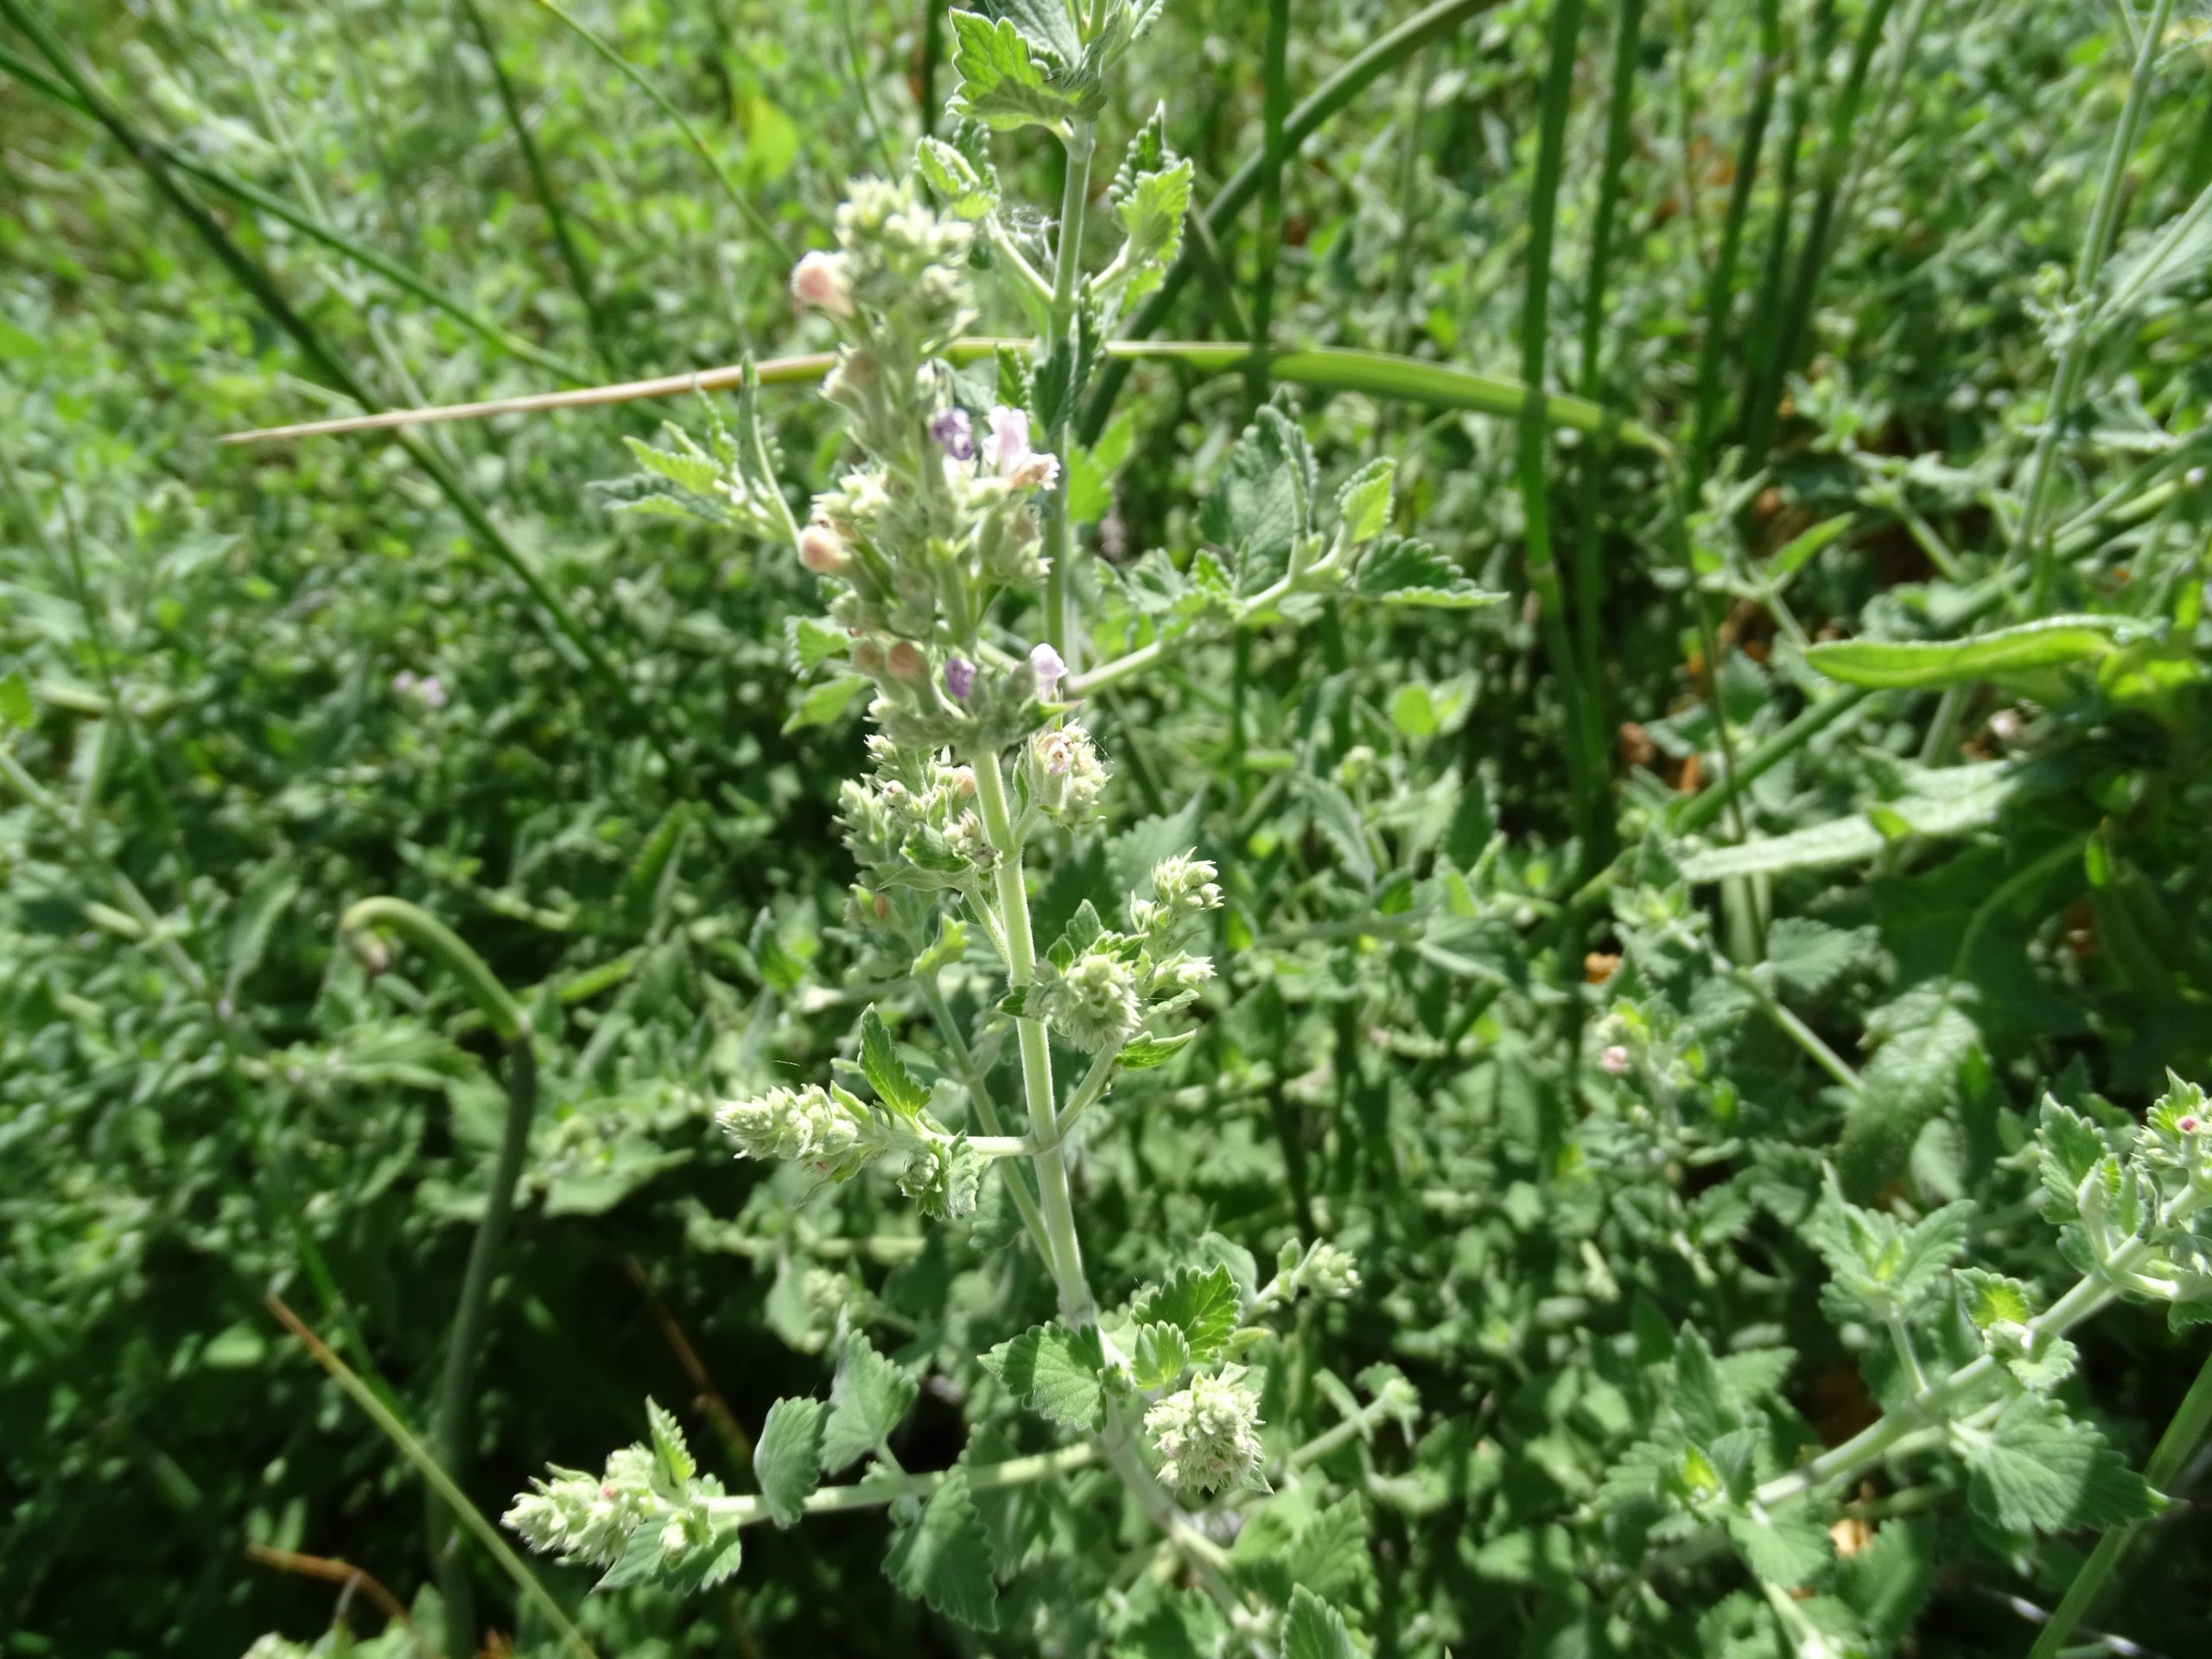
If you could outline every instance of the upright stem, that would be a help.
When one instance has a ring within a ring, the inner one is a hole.
[[[1078,667],[1081,645],[1073,622],[1072,545],[1068,494],[1071,481],[1071,459],[1066,454],[1072,395],[1054,413],[1055,418],[1046,434],[1046,448],[1062,459],[1059,480],[1046,500],[1043,537],[1046,563],[1046,637],[1071,671]],[[1066,142],[1066,163],[1046,338],[1039,341],[1039,353],[1046,356],[1061,348],[1072,349],[1077,298],[1077,283],[1096,132],[1094,121],[1077,122]]]
[[[1049,1248],[1046,1262],[1053,1274],[1062,1315],[1071,1326],[1093,1323],[1096,1309],[1084,1274],[1065,1166],[1060,1146],[1048,1037],[1042,1021],[1025,1016],[1016,1020],[1018,1050],[1032,1136],[1039,1148],[1032,1160],[1039,1190],[1039,1202]],[[1022,866],[1023,848],[1014,830],[998,755],[976,757],[976,800],[987,836],[997,856],[994,878],[1006,937],[1009,984],[1017,988],[1033,982],[1035,949]]]

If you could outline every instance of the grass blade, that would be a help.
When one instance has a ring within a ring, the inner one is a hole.
[[[531,1603],[581,1659],[597,1659],[597,1656],[555,1599],[403,1421],[273,1292],[266,1300],[275,1316],[447,1503],[458,1521],[472,1533],[515,1585],[521,1596]]]
[[[1815,645],[1805,652],[1807,663],[1826,677],[1857,686],[1897,690],[1932,689],[1986,679],[1999,675],[2060,667],[2101,658],[2113,650],[2118,619],[2085,614],[2052,617],[1955,641],[1838,640]]]
[[[658,86],[610,43],[554,0],[536,0],[539,6],[555,16],[603,60],[630,81],[677,126],[707,164],[724,194],[755,232],[763,238],[782,264],[789,265],[796,256],[760,210],[736,185],[704,138]]]
[[[1218,243],[1256,194],[1268,168],[1279,168],[1299,146],[1376,79],[1462,22],[1497,4],[1498,0],[1440,0],[1380,36],[1342,66],[1284,118],[1280,143],[1247,159],[1224,183],[1203,213],[1207,234]],[[1186,238],[1184,252],[1126,329],[1125,339],[1141,340],[1160,326],[1195,269],[1194,238]],[[1106,364],[1076,429],[1079,442],[1096,444],[1128,371],[1126,362]]]

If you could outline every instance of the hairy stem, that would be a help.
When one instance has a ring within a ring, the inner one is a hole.
[[[1081,250],[1096,134],[1094,121],[1077,122],[1066,141],[1066,161],[1046,337],[1039,342],[1039,359],[1063,349],[1073,353]],[[1045,448],[1062,459],[1059,478],[1045,502],[1043,539],[1046,565],[1046,637],[1071,670],[1078,666],[1082,644],[1077,636],[1072,601],[1072,542],[1069,497],[1073,475],[1068,449],[1071,411],[1065,398],[1046,435]]]

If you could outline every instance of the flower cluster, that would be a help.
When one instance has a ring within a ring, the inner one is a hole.
[[[1119,1047],[1134,1036],[1141,1021],[1142,1009],[1136,973],[1116,950],[1095,950],[1080,956],[1064,971],[1050,962],[1040,963],[1031,1001],[1035,1012],[1071,1044],[1089,1053]]]
[[[1151,936],[1165,935],[1182,920],[1221,906],[1224,893],[1217,880],[1217,870],[1211,861],[1197,859],[1188,851],[1159,862],[1153,874],[1154,895],[1151,899],[1132,896],[1128,906],[1134,931]]]
[[[1244,1368],[1228,1365],[1217,1376],[1198,1375],[1185,1389],[1158,1402],[1147,1410],[1143,1422],[1161,1461],[1160,1478],[1172,1491],[1207,1493],[1232,1486],[1264,1486],[1258,1475],[1263,1451],[1256,1431],[1261,1425],[1256,1398],[1239,1385]]]
[[[900,1189],[931,1216],[956,1218],[974,1210],[985,1159],[925,1111],[903,1113],[863,1101],[834,1084],[793,1090],[775,1088],[755,1098],[725,1103],[717,1110],[715,1120],[743,1159],[808,1161],[830,1180],[845,1180],[880,1160],[897,1169]]]
[[[1065,828],[1077,828],[1092,817],[1109,775],[1088,731],[1078,723],[1070,722],[1037,732],[1024,750],[1022,776],[1031,800],[1048,818]]]

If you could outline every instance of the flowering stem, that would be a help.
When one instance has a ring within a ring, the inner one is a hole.
[[[1038,1147],[1032,1157],[1049,1249],[1046,1259],[1054,1278],[1063,1317],[1077,1327],[1093,1322],[1096,1309],[1084,1274],[1065,1164],[1058,1141],[1058,1124],[1048,1039],[1042,1021],[1027,1017],[1016,1020],[1017,1041],[1032,1137]],[[987,837],[996,854],[995,875],[1006,940],[1009,985],[1018,988],[1033,982],[1035,968],[1035,950],[1022,867],[1022,846],[1013,828],[999,756],[981,755],[976,766],[976,799]]]
[[[972,1052],[933,973],[918,979],[920,990],[951,1056],[960,1080],[967,1089],[977,1120],[995,1136],[1002,1126],[985,1077],[976,1066]],[[1010,1195],[1048,1271],[1052,1269],[1053,1251],[1035,1196],[1017,1170],[1009,1170],[1004,1174]]]
[[[1081,1442],[1052,1452],[981,1465],[957,1466],[950,1470],[884,1477],[816,1491],[802,1501],[802,1512],[811,1515],[881,1507],[904,1497],[927,1497],[963,1466],[970,1491],[993,1491],[1034,1482],[1084,1468],[1097,1461],[1101,1449],[1093,1442]],[[723,1524],[741,1528],[771,1518],[764,1500],[757,1496],[743,1495],[709,1500],[706,1508]]]
[[[1040,360],[1065,345],[1071,351],[1077,302],[1077,283],[1095,137],[1095,122],[1077,122],[1066,140],[1066,167],[1046,333],[1038,347]],[[1072,471],[1066,451],[1070,411],[1063,406],[1046,431],[1045,448],[1062,459],[1060,474],[1046,503],[1043,531],[1046,563],[1046,631],[1047,639],[1072,670],[1079,666],[1079,646],[1072,620],[1072,588],[1069,566],[1072,548],[1068,499]]]

